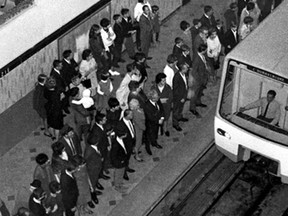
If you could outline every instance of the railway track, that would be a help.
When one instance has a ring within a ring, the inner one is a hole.
[[[177,183],[163,198],[160,202],[148,215],[153,216],[167,215],[174,216],[191,215],[196,216],[205,215],[209,216],[216,215],[231,216],[238,215],[244,216],[259,215],[259,206],[275,185],[279,185],[277,180],[275,184],[274,178],[268,174],[265,164],[262,163],[261,157],[255,157],[251,160],[245,163],[234,163],[217,151],[215,146],[212,142],[210,146],[198,159],[181,178]]]

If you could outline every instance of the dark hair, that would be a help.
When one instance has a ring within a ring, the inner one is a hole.
[[[255,3],[251,2],[248,2],[246,7],[248,11],[253,10],[255,7]]]
[[[166,78],[167,76],[163,73],[158,73],[155,78],[155,83],[158,84],[162,81],[162,79]]]
[[[140,85],[138,81],[133,81],[133,80],[129,82],[128,87],[130,91],[134,91],[139,88]]]
[[[198,52],[202,52],[206,50],[207,50],[207,45],[205,44],[200,44],[200,46],[198,48]]]
[[[144,58],[146,58],[145,54],[141,52],[137,52],[134,57],[135,61],[137,62],[143,59]]]
[[[191,25],[186,21],[181,21],[180,24],[180,29],[184,31]]]
[[[29,209],[28,209],[24,207],[20,207],[17,212],[15,216],[26,216],[28,212],[31,216]]]
[[[159,10],[159,6],[155,5],[154,5],[150,8],[152,8],[152,12],[155,12]]]
[[[34,197],[37,199],[38,199],[43,196],[44,192],[45,193],[43,189],[40,187],[41,188],[36,188],[33,192]]]
[[[37,80],[39,83],[43,83],[47,78],[48,77],[44,74],[39,74]]]
[[[199,24],[200,23],[201,23],[200,19],[193,19],[193,24],[194,26]]]
[[[56,86],[56,81],[54,77],[48,77],[45,83],[46,88],[50,90],[51,89],[55,88]]]
[[[203,33],[205,30],[208,31],[208,28],[205,26],[201,26],[201,28],[199,30],[200,33]]]
[[[121,11],[121,15],[123,16],[128,13],[129,13],[129,9],[127,8],[122,8]]]
[[[229,9],[233,9],[237,8],[237,3],[236,2],[232,2],[229,7],[231,8]]]
[[[73,160],[71,160],[69,164],[68,162],[67,165],[66,170],[70,172],[76,170],[77,169],[77,165],[75,161]]]
[[[58,142],[58,141],[54,143],[51,145],[51,147],[54,155],[55,154],[57,156],[61,155],[63,151],[63,150],[65,147],[63,143],[62,142]]]
[[[134,68],[135,70],[136,65],[132,63],[130,63],[126,65],[126,71],[129,72],[131,72]]]
[[[130,109],[125,109],[123,113],[123,116],[126,117],[133,111]]]
[[[184,71],[183,70],[186,66],[188,69],[188,65],[186,63],[183,63],[179,64],[179,67],[180,71]]]
[[[61,61],[56,59],[56,60],[53,61],[53,66],[54,68],[58,67],[61,63]]]
[[[169,54],[167,58],[167,63],[170,64],[175,63],[173,62],[177,61],[177,59],[176,55],[172,54]]]
[[[102,81],[103,80],[106,81],[107,80],[109,80],[107,79],[111,76],[110,75],[109,73],[102,73],[100,77]]]
[[[94,38],[96,35],[95,31],[98,31],[100,28],[101,27],[97,24],[93,24],[90,29],[89,34],[89,38]]]
[[[58,191],[62,189],[61,188],[60,184],[56,181],[54,180],[53,182],[52,180],[49,184],[49,189],[52,194],[54,194]]]
[[[253,18],[250,16],[248,16],[244,18],[244,21],[243,19],[244,24],[248,24],[253,22]]]
[[[211,36],[215,31],[217,34],[217,31],[215,27],[211,27],[208,31],[208,36]]]
[[[77,96],[79,92],[79,88],[78,87],[75,87],[71,88],[69,92],[70,92],[70,96],[73,97]]]
[[[71,50],[65,50],[62,55],[64,59],[65,58],[66,58],[70,56],[72,52]]]
[[[176,45],[177,44],[181,42],[183,42],[183,39],[179,37],[176,37],[174,41]]]
[[[73,156],[74,157],[70,160],[72,161],[73,160],[77,166],[80,166],[85,164],[86,163],[85,159],[81,156],[80,155],[77,155]]]
[[[275,99],[276,93],[274,90],[270,90],[266,93],[270,95],[272,95]]]
[[[100,25],[101,26],[104,28],[108,27],[110,25],[110,21],[106,18],[103,18],[102,20],[101,18]]]
[[[139,3],[144,3],[144,0],[138,0]]]
[[[115,21],[120,17],[122,16],[120,14],[116,14],[114,15],[113,16],[113,20]]]
[[[62,137],[66,135],[71,131],[73,131],[73,128],[67,124],[66,123],[60,131],[60,133]]]
[[[149,9],[148,5],[144,5],[142,8],[143,12],[144,11],[146,7],[147,8]]]
[[[99,124],[104,118],[106,115],[102,113],[98,112],[95,117],[95,122]]]
[[[87,59],[92,52],[90,49],[85,49],[82,53],[82,58],[83,60],[87,60]]]
[[[211,11],[212,10],[212,6],[208,5],[204,6],[204,13],[207,13]]]
[[[119,101],[116,99],[118,98],[112,97],[110,99],[109,97],[108,103],[108,107],[109,105],[110,109],[116,107],[120,105]]]
[[[181,50],[184,51],[190,51],[190,47],[188,45],[184,44],[181,46]]]
[[[49,159],[47,155],[43,153],[41,153],[37,155],[35,159],[36,163],[40,165],[42,165],[46,163]]]

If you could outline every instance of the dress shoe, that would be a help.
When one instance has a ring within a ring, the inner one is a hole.
[[[145,59],[150,60],[152,59],[152,57],[148,57]]]
[[[123,176],[123,179],[127,181],[129,181],[129,178],[126,172],[125,172]]]
[[[100,177],[98,178],[101,178],[105,180],[111,179],[110,178],[110,177],[106,175],[102,174],[98,176]]]
[[[160,128],[160,133],[162,137],[164,133],[164,129],[162,125]]]
[[[87,204],[90,208],[94,209],[95,207],[95,206],[92,201],[88,201],[90,202],[87,202]]]
[[[99,182],[96,184],[96,188],[99,190],[104,190],[104,188]]]
[[[151,145],[159,149],[160,149],[164,148],[160,145],[156,143],[157,144]]]
[[[179,121],[186,122],[188,122],[188,119],[186,118],[182,118],[180,119],[179,120]]]
[[[149,148],[147,147],[145,148],[147,153],[150,155],[152,155],[152,153],[150,147]]]
[[[195,118],[201,118],[201,115],[195,110],[190,110],[191,113],[197,117]]]
[[[205,104],[201,104],[203,103],[195,105],[198,107],[203,107],[204,108],[208,106]]]
[[[165,134],[168,138],[170,136],[170,132],[169,131],[165,131]]]
[[[126,167],[126,172],[133,173],[135,172],[135,170],[128,167],[127,169]]]
[[[121,58],[118,62],[125,63],[126,61],[125,60]]]
[[[95,192],[91,192],[91,198],[94,203],[97,204],[99,203],[99,201]]]
[[[178,131],[182,131],[182,128],[179,126],[173,126],[173,128],[174,128]]]

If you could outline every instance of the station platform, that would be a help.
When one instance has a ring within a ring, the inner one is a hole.
[[[113,169],[110,169],[110,173],[111,179],[107,181],[99,180],[104,187],[103,195],[99,196],[99,203],[94,210],[94,215],[129,216],[139,216],[149,214],[150,210],[154,208],[157,203],[189,167],[210,144],[213,139],[213,122],[219,88],[219,79],[216,85],[209,85],[204,93],[203,102],[209,107],[198,109],[203,118],[197,120],[189,111],[189,101],[186,102],[184,109],[184,116],[190,119],[189,121],[181,124],[183,131],[179,132],[173,129],[170,121],[170,137],[162,136],[159,137],[159,144],[163,146],[162,151],[152,147],[153,156],[148,156],[143,145],[142,150],[143,163],[139,163],[132,157],[130,160],[131,168],[136,169],[135,173],[129,175],[130,180],[125,182],[129,189],[127,194],[121,194],[113,189]],[[39,125],[38,129],[33,131],[21,141],[12,145],[7,142],[7,148],[0,148],[5,152],[0,152],[0,174],[0,197],[5,203],[10,212],[15,212],[15,208],[28,203],[29,195],[29,185],[32,181],[34,169],[36,165],[35,158],[36,155],[43,152],[50,156],[52,155],[51,147],[52,142],[50,138],[43,136]],[[229,4],[229,0],[222,1],[212,0],[192,0],[178,10],[161,26],[160,43],[150,49],[150,55],[154,58],[147,63],[152,67],[148,71],[149,78],[147,83],[146,90],[150,89],[150,87],[157,73],[162,72],[165,65],[167,56],[172,52],[175,37],[182,34],[179,25],[182,20],[185,20],[192,24],[193,18],[201,18],[204,5],[209,4],[214,8],[215,16],[222,19],[223,12]],[[124,58],[127,62],[118,70],[122,76],[115,78],[114,88],[118,88],[120,78],[124,76],[126,63],[130,63],[128,56],[124,53]],[[72,125],[72,117],[68,115],[64,121]],[[11,137],[21,134],[21,131],[16,131]],[[221,76],[221,68],[218,75]]]

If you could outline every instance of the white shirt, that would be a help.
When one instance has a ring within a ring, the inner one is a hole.
[[[113,46],[114,41],[116,37],[116,35],[113,30],[111,26],[108,28],[108,32],[106,32],[102,27],[100,31],[100,32],[102,39],[104,45],[105,51],[109,51],[109,48],[112,44]],[[109,31],[109,35],[108,33]]]
[[[161,94],[165,86],[164,84],[163,86],[159,87],[161,86],[157,86]]]
[[[103,132],[104,130],[103,126],[97,123],[95,123],[96,125],[100,127]]]
[[[60,76],[60,71],[55,68],[52,68],[57,72]]]
[[[124,123],[125,123],[129,130],[132,137],[133,139],[135,136],[135,131],[133,125],[131,121],[124,118],[123,119]]]
[[[65,169],[65,173],[69,176],[74,179],[73,175],[69,172],[66,170]]]
[[[207,62],[205,58],[205,56],[204,56],[200,53],[198,53],[198,54],[202,60],[205,65],[205,66],[207,70],[208,65],[207,67]]]
[[[74,146],[74,148],[72,147],[72,143],[71,142],[72,139],[71,140],[67,138],[65,136],[63,137],[71,149],[71,148],[72,154],[74,153],[76,154],[76,149],[75,146]],[[75,151],[75,152],[73,152],[73,151]],[[75,145],[73,144],[73,145]],[[74,149],[74,150],[73,149]]]
[[[163,72],[166,76],[166,82],[172,89],[173,87],[173,78],[175,74],[173,69],[167,64],[164,69]]]
[[[91,145],[91,146],[97,153],[101,155],[101,154],[97,146],[93,145]]]
[[[186,76],[180,72],[179,72],[185,83],[186,88],[187,90],[187,83]]]
[[[134,17],[138,23],[140,19],[140,18],[143,13],[143,6],[146,5],[149,7],[150,11],[152,11],[151,6],[149,2],[147,2],[144,4],[138,2],[135,7],[134,10]]]
[[[127,155],[127,151],[124,144],[122,139],[120,139],[117,135],[116,139],[117,141],[121,146],[124,150]]]
[[[208,36],[207,43],[207,53],[208,57],[213,58],[218,57],[221,51],[221,44],[217,35],[214,39],[212,39],[209,37]]]

